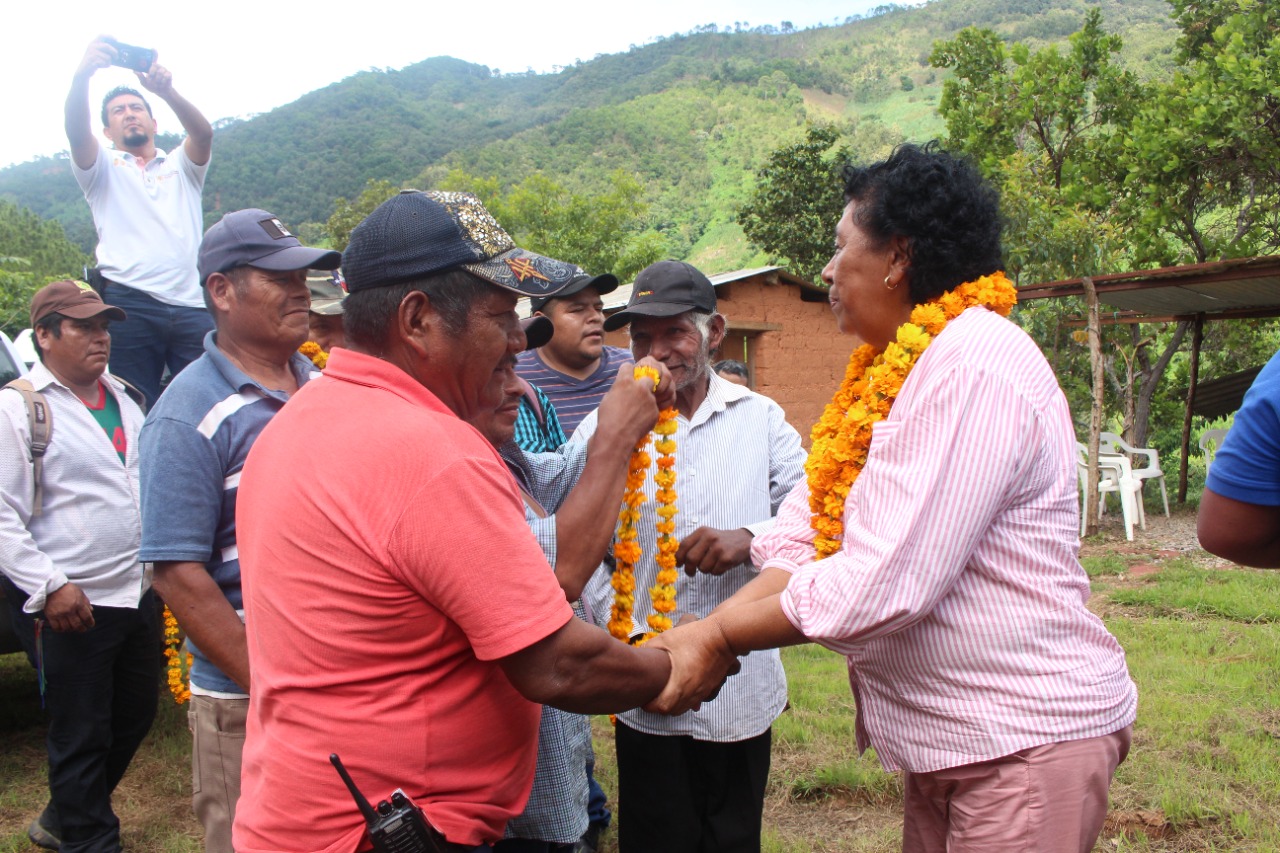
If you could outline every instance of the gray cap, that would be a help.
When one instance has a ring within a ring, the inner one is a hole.
[[[337,251],[306,247],[272,214],[262,209],[246,209],[226,214],[207,230],[201,243],[198,256],[198,272],[202,286],[212,273],[224,273],[238,267],[249,266],[272,271],[292,271],[308,269],[332,270],[339,267],[343,256]]]

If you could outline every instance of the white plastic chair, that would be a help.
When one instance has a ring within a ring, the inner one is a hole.
[[[1134,456],[1146,456],[1145,467],[1132,469],[1132,475],[1139,483],[1141,489],[1147,479],[1158,479],[1161,491],[1164,510],[1166,517],[1170,516],[1165,479],[1159,463],[1157,451],[1152,448],[1137,448],[1128,444],[1118,435],[1104,431],[1100,436],[1100,451],[1118,454],[1128,454],[1132,465]]]
[[[1228,433],[1227,429],[1216,428],[1203,431],[1198,443],[1204,457],[1207,472],[1217,451],[1221,448],[1222,443]]]
[[[1098,460],[1099,478],[1098,486],[1099,514],[1105,514],[1106,494],[1115,493],[1119,495],[1127,540],[1132,541],[1135,519],[1145,531],[1145,517],[1140,496],[1141,483],[1133,477],[1128,458],[1118,455],[1100,455]],[[1088,460],[1087,447],[1077,440],[1077,470],[1082,494],[1081,513],[1081,537],[1086,531]]]

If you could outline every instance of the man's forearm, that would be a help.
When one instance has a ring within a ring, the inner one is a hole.
[[[96,159],[98,146],[92,130],[88,99],[89,77],[83,77],[78,73],[74,77],[64,107],[64,124],[73,160],[80,169],[89,169]]]
[[[250,682],[246,635],[243,622],[211,577],[203,564],[195,562],[160,562],[155,564],[155,588],[177,619],[181,627],[211,662],[248,693]]]
[[[636,648],[617,641],[602,630],[571,618],[561,629],[538,643],[500,661],[510,681],[527,699],[575,713],[614,713],[638,707],[657,697],[670,676],[670,660],[666,652],[656,649]]]
[[[1199,540],[1202,547],[1209,552],[1242,565],[1263,568],[1280,568],[1280,507],[1252,504],[1226,497],[1206,488],[1202,494],[1197,522]]]
[[[160,96],[174,112],[187,135],[184,146],[188,159],[198,166],[203,166],[209,162],[213,135],[213,130],[209,122],[198,109],[171,87]]]
[[[207,144],[212,140],[213,130],[210,123],[196,107],[172,88],[164,98],[166,102],[174,112],[188,137],[202,144]]]

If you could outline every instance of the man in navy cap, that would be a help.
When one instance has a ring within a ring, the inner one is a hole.
[[[155,563],[155,586],[179,621],[194,659],[191,672],[194,789],[193,806],[205,829],[205,849],[211,853],[232,853],[231,829],[240,787],[240,756],[248,704],[249,662],[245,637],[235,519],[239,475],[250,449],[265,425],[314,374],[312,364],[296,351],[307,338],[310,297],[306,279],[307,269],[337,269],[341,253],[302,246],[277,217],[261,209],[248,209],[227,214],[204,234],[197,263],[205,301],[216,327],[204,340],[204,354],[174,379],[149,414],[141,433],[142,560]]]

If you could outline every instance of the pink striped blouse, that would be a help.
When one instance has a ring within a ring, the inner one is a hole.
[[[860,749],[873,745],[886,769],[926,772],[1000,757],[1032,746],[1110,734],[1135,720],[1137,696],[1121,647],[1086,605],[1090,584],[1078,560],[1078,503],[1071,417],[1055,377],[1035,343],[1016,325],[983,308],[972,308],[956,319],[938,336],[908,377],[888,418],[875,427],[868,460],[846,503],[843,549],[815,563],[805,481],[797,485],[779,510],[774,528],[754,541],[754,563],[794,573],[781,600],[785,615],[806,637],[846,656],[858,711],[857,736]]]

